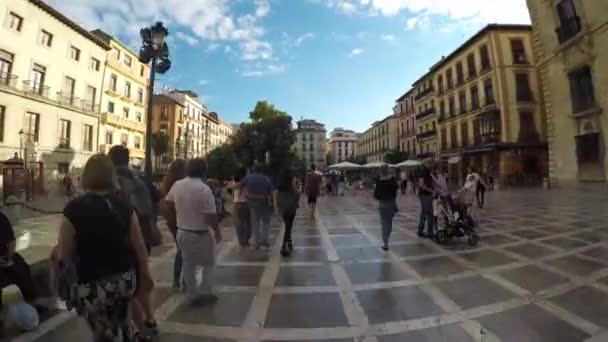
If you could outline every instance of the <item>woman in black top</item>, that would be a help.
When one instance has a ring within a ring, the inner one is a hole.
[[[380,170],[380,176],[376,181],[374,193],[374,197],[379,203],[379,211],[382,228],[383,245],[382,249],[387,251],[388,249],[389,238],[392,232],[392,224],[393,218],[397,210],[396,200],[398,189],[398,182],[393,176],[389,175],[389,167],[385,164]]]
[[[295,218],[296,212],[299,205],[299,200],[300,196],[298,183],[296,178],[290,170],[285,170],[279,175],[275,193],[275,208],[279,208],[282,217],[285,225],[285,231],[281,254],[285,257],[289,257],[293,251],[292,237],[291,236],[293,223]]]
[[[70,201],[64,209],[64,216],[61,224],[55,257],[61,268],[74,265],[78,280],[72,286],[68,306],[76,308],[77,312],[87,320],[93,333],[94,341],[125,341],[144,340],[132,331],[129,312],[129,306],[136,288],[135,270],[139,271],[137,291],[151,291],[153,284],[147,262],[147,253],[137,217],[131,205],[116,193],[114,185],[115,169],[110,159],[103,155],[95,155],[88,160],[83,172],[82,183],[86,193]]]

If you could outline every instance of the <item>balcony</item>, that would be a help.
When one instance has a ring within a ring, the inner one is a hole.
[[[145,123],[131,120],[110,113],[104,112],[106,113],[102,113],[101,120],[103,124],[107,124],[113,126],[139,132],[145,132],[146,126],[145,128]]]
[[[60,105],[67,106],[74,106],[81,101],[76,97],[71,93],[61,92],[57,92],[57,101]]]
[[[132,103],[133,102],[133,98],[132,100],[129,94],[124,94],[126,95],[122,95],[121,98],[124,101],[128,103]]]
[[[416,137],[418,141],[423,140],[434,137],[436,137],[437,133],[436,129],[433,129],[431,130],[417,134]]]
[[[70,139],[68,138],[61,138],[59,139],[59,143],[57,146],[58,149],[70,149]]]
[[[430,94],[434,92],[434,87],[429,87],[429,88],[422,90],[419,94],[415,96],[415,99],[416,101],[421,99]]]
[[[145,107],[145,106],[143,102],[143,98],[140,102],[140,100],[135,101],[134,105],[142,108]]]
[[[81,108],[85,111],[93,113],[99,113],[100,109],[99,105],[95,104],[93,101],[87,100],[81,100]]]
[[[120,92],[119,94],[115,88],[110,88],[106,90],[105,91],[107,95],[114,97],[119,97],[121,96]]]
[[[436,113],[435,108],[432,107],[416,115],[416,120],[421,120],[426,118]]]
[[[38,96],[43,97],[48,99],[49,97],[50,87],[46,86],[41,83],[37,83],[29,80],[25,81],[23,81],[23,91],[30,95]]]
[[[17,88],[17,84],[18,76],[6,73],[0,73],[0,87],[5,86],[3,87]]]
[[[577,35],[581,31],[581,27],[580,18],[577,16],[561,21],[561,26],[555,29],[558,39],[559,43],[562,44],[566,42]]]

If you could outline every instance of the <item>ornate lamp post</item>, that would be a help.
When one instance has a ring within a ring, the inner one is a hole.
[[[140,35],[142,39],[142,46],[139,54],[142,62],[150,65],[150,79],[148,87],[147,112],[146,119],[145,163],[145,173],[148,179],[152,179],[152,146],[151,142],[152,128],[152,110],[155,78],[156,72],[163,74],[170,69],[171,65],[169,58],[169,51],[165,39],[169,34],[168,30],[164,26],[162,22],[157,22],[154,26],[147,28],[140,29]]]

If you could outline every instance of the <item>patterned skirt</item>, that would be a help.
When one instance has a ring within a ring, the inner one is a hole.
[[[130,312],[130,304],[136,285],[136,279],[134,271],[130,271],[122,274],[111,276],[93,283],[83,283],[74,285],[73,292],[75,295],[74,306],[79,315],[86,319],[93,333],[94,341],[113,342],[129,342],[133,341],[134,331],[131,321]]]

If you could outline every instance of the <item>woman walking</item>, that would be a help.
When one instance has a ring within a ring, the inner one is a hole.
[[[174,184],[179,180],[185,178],[186,172],[186,162],[181,159],[177,159],[170,164],[168,170],[167,175],[165,176],[161,185],[161,207],[162,213],[168,223],[168,227],[174,238],[177,248],[176,254],[174,259],[173,282],[173,287],[176,291],[183,287],[183,283],[181,275],[182,259],[181,251],[177,245],[177,227],[175,222],[170,222],[169,219],[170,215],[167,215],[166,208],[164,201],[166,196]]]
[[[285,226],[285,231],[281,253],[283,257],[290,257],[293,251],[292,234],[292,228],[299,202],[300,195],[298,190],[299,188],[298,183],[296,178],[290,170],[285,170],[279,177],[275,194],[275,208],[279,208],[280,213],[283,219]]]
[[[388,251],[389,238],[392,232],[392,224],[393,218],[397,211],[396,199],[399,186],[397,180],[389,174],[389,169],[388,165],[384,165],[380,170],[380,177],[376,180],[374,192],[374,197],[379,203],[379,212],[381,221],[383,244],[382,250]]]
[[[94,155],[86,163],[82,177],[82,182],[85,194],[70,201],[64,209],[64,216],[60,227],[58,243],[55,257],[60,266],[74,265],[78,279],[71,287],[70,304],[75,307],[79,315],[86,319],[93,333],[93,337],[95,342],[142,341],[148,340],[134,334],[129,313],[132,297],[138,298],[149,293],[154,288],[147,261],[147,253],[137,216],[132,206],[115,192],[115,170],[111,160],[103,155]],[[140,283],[136,285],[136,278]]]
[[[241,191],[241,180],[246,176],[247,170],[244,168],[239,169],[232,182],[227,187],[232,191],[234,207],[233,217],[235,220],[235,228],[240,247],[243,249],[249,247],[252,232],[251,227],[250,210],[247,201],[247,197],[245,191]]]

